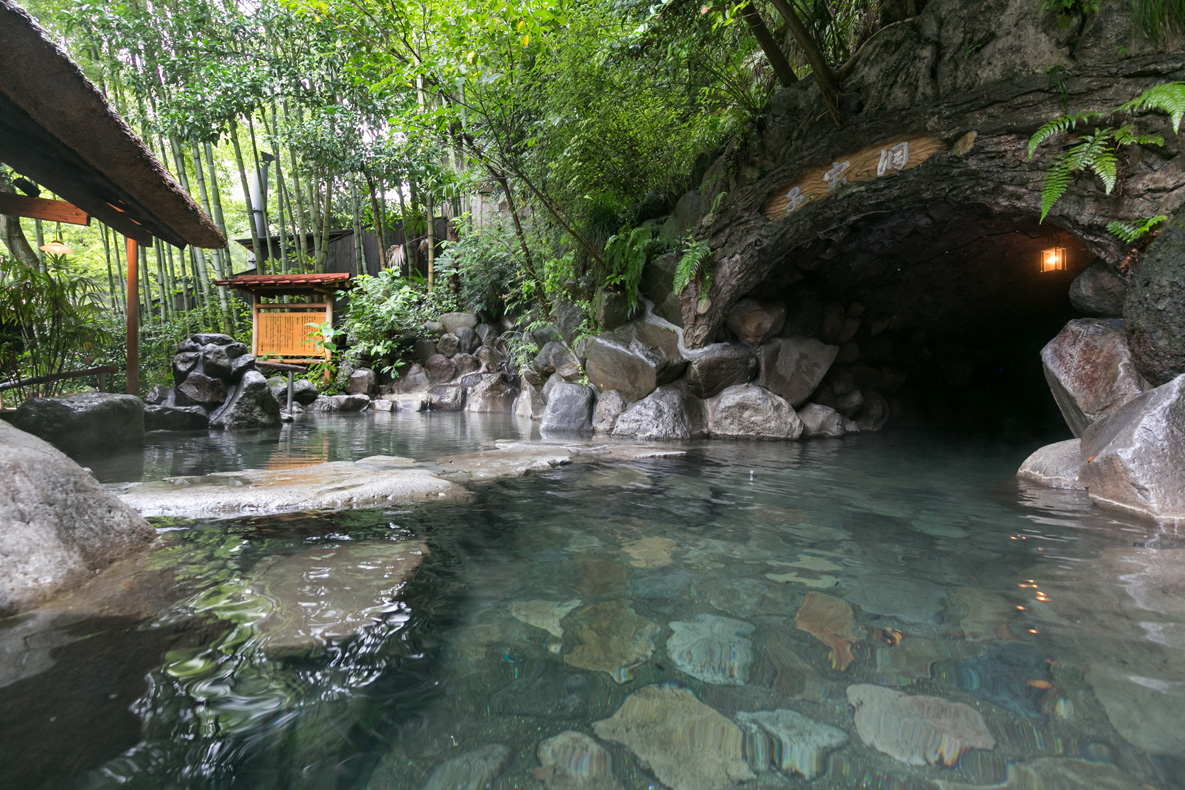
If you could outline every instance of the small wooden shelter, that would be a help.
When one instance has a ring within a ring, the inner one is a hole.
[[[231,287],[252,297],[252,352],[258,358],[267,358],[286,363],[305,364],[329,360],[331,352],[325,348],[318,349],[314,329],[308,325],[333,321],[333,292],[349,285],[349,273],[314,274],[240,275],[231,279],[215,281],[218,286]],[[264,299],[282,296],[310,297],[315,300],[307,303],[263,303]]]
[[[179,247],[191,244],[204,248],[226,247],[224,235],[159,162],[64,51],[52,42],[29,14],[9,0],[0,0],[0,161],[66,200],[56,201],[0,193],[0,213],[86,225],[92,215],[126,237],[128,305],[138,304],[138,245],[150,245],[155,237]],[[138,355],[139,315],[135,309],[127,310],[127,392],[138,395]]]

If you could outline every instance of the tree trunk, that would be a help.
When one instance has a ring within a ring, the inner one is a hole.
[[[5,245],[14,259],[29,268],[35,269],[39,268],[39,261],[37,255],[29,244],[21,226],[19,218],[0,215],[0,233],[3,237]],[[15,194],[14,189],[6,171],[0,166],[0,192]]]
[[[216,226],[227,239],[228,243],[232,243],[226,229],[220,196],[220,189],[211,144],[207,141],[203,146],[208,168],[213,211],[212,217]],[[228,332],[233,332],[234,326],[234,317],[229,305],[227,288],[219,288],[219,294],[220,306],[223,313],[225,325]],[[229,249],[223,249],[216,252],[221,262],[219,274],[222,279],[230,278],[234,274]]]
[[[815,76],[833,119],[838,125],[844,121],[839,106],[840,87],[835,75],[826,61],[817,43],[807,30],[787,0],[772,0],[774,6],[787,23],[796,41],[805,54]]]
[[[241,179],[252,245],[252,249],[258,273],[260,270],[260,242],[254,220],[254,208],[250,195],[250,191],[240,144],[238,137],[238,128],[237,123],[233,118],[230,122],[230,133],[237,166]]]
[[[547,298],[545,285],[535,267],[520,220],[517,206],[513,193],[506,177],[487,165],[487,170],[501,187],[507,199],[507,204],[518,241],[524,257],[524,269],[535,285],[536,299],[545,318],[551,323],[555,321],[550,304]]]
[[[798,81],[798,79],[755,6],[750,1],[741,10],[741,14],[752,35],[759,45],[769,61],[780,81],[784,85],[790,85]]]
[[[362,232],[359,209],[356,180],[351,177],[350,184],[352,227],[354,236],[355,270],[356,274],[368,273],[364,258],[364,251],[362,239]]]

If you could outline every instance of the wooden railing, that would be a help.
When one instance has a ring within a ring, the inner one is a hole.
[[[0,383],[0,408],[3,408],[3,391],[16,388],[41,384],[51,383],[56,381],[93,376],[97,377],[98,389],[102,392],[106,392],[106,374],[118,372],[119,368],[114,366],[101,366],[84,370],[44,375],[21,380],[9,381]]]

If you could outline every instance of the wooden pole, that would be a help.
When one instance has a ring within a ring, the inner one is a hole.
[[[138,275],[138,246],[136,240],[127,237],[126,242],[127,281],[128,288],[126,317],[127,365],[127,394],[139,395],[138,345],[139,344]]]

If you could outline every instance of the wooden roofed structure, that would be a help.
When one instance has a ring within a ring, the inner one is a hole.
[[[229,279],[216,281],[215,285],[232,288],[252,296],[252,353],[258,357],[276,359],[286,363],[307,363],[327,361],[332,353],[324,347],[319,348],[309,325],[333,322],[333,293],[350,285],[350,273],[331,273],[240,275]],[[291,302],[264,304],[263,299],[282,296],[321,297],[321,301],[303,303]]]
[[[0,161],[66,200],[51,201],[0,194],[0,213],[86,224],[95,217],[127,238],[128,305],[138,304],[138,245],[150,245],[155,237],[181,248],[189,244],[204,248],[226,247],[223,234],[145,146],[69,56],[47,37],[35,20],[11,0],[0,0]],[[128,392],[138,395],[138,311],[127,310]]]

